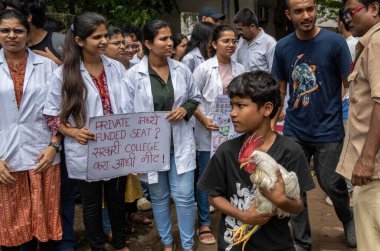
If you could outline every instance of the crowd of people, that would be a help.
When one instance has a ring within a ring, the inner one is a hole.
[[[195,250],[195,236],[205,245],[217,244],[217,250],[242,250],[242,245],[234,245],[234,231],[244,224],[261,225],[244,245],[247,250],[312,250],[311,229],[308,214],[307,192],[315,187],[311,174],[311,162],[319,184],[343,226],[346,245],[363,251],[380,249],[379,217],[380,139],[380,97],[378,65],[380,61],[376,56],[376,49],[380,48],[380,0],[345,0],[338,16],[340,34],[316,26],[318,7],[314,0],[286,0],[285,16],[293,23],[295,31],[277,42],[260,27],[256,14],[248,8],[241,8],[233,18],[233,26],[224,23],[225,15],[210,7],[199,10],[199,21],[189,36],[173,33],[169,23],[163,20],[153,20],[140,29],[132,24],[110,25],[104,16],[93,12],[77,14],[63,35],[61,25],[46,17],[46,6],[43,0],[5,0],[1,2],[0,24],[0,246],[2,251],[18,251],[47,250],[68,251],[75,250],[74,226],[74,206],[79,193],[83,211],[83,221],[92,251],[104,251],[109,241],[115,250],[127,251],[128,226],[131,222],[156,225],[164,251],[175,251],[171,218],[171,198],[175,206],[182,250]],[[171,126],[170,161],[160,171],[96,181],[87,181],[88,142],[97,138],[89,129],[89,118],[115,114],[149,112],[166,111]],[[298,198],[287,197],[281,172],[277,172],[273,189],[267,191],[253,185],[248,172],[241,168],[241,149],[248,145],[253,135],[261,141],[250,149],[264,152],[298,178],[300,193]],[[241,135],[224,143],[211,155],[211,133],[220,129],[213,119],[215,100],[219,95],[228,95],[231,106],[230,118],[235,131]],[[258,214],[254,196],[257,189],[274,205],[292,216],[278,219],[273,213]],[[211,213],[215,208],[222,213],[217,234],[211,228]],[[139,214],[138,210],[152,209],[154,219]],[[285,120],[281,134],[273,129],[279,120]]]

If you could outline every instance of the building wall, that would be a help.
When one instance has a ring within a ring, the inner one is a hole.
[[[269,34],[278,39],[284,36],[293,30],[293,25],[284,16],[282,8],[277,9],[278,7],[284,1],[274,0],[239,0],[239,8],[247,7],[255,11],[258,16],[264,11],[264,15],[266,19],[259,20],[260,26]],[[222,0],[177,0],[177,4],[180,12],[193,13],[197,14],[200,9],[205,6],[210,6],[221,12],[222,10]],[[164,14],[163,19],[170,23],[174,33],[181,32],[181,20],[180,13],[174,11],[170,14]],[[317,22],[317,26],[334,29],[338,26],[335,20],[323,21],[320,17]],[[230,14],[229,20],[225,21],[233,26],[232,20],[235,12],[234,0],[229,0],[230,4],[229,8]],[[279,18],[280,12],[283,16]]]
[[[222,0],[206,0],[208,1],[200,0],[177,0],[177,4],[180,12],[188,12],[197,13],[202,7],[207,6],[213,7],[217,10],[221,12],[222,10]],[[164,14],[163,19],[169,22],[174,32],[180,32],[181,30],[180,13],[174,11],[170,14]],[[249,7],[247,8],[255,9],[255,5],[257,4],[257,0],[239,0],[239,8]],[[230,18],[229,23],[232,24],[232,19],[235,13],[234,1],[230,0],[230,4],[229,8],[230,12]]]

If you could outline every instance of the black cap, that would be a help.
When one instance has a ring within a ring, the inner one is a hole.
[[[211,17],[219,20],[223,20],[225,19],[225,15],[221,13],[220,13],[213,8],[211,7],[203,7],[199,12],[198,16],[200,20],[203,16]]]

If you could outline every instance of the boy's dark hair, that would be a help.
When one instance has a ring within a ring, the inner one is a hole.
[[[344,14],[345,16],[345,14],[343,9],[340,9],[338,14],[339,20],[338,18],[339,22],[342,22],[344,26],[344,28],[346,31],[350,31],[350,29],[349,24],[345,22]]]
[[[269,102],[273,104],[273,110],[270,115],[270,119],[274,118],[281,104],[281,99],[279,85],[275,77],[267,72],[259,70],[245,73],[238,76],[233,79],[227,88],[227,91],[230,98],[237,96],[241,98],[251,98],[252,102],[257,104],[258,108],[262,107],[265,103]]]
[[[236,23],[241,23],[245,26],[249,26],[253,24],[257,27],[259,27],[259,24],[258,19],[256,15],[253,11],[248,8],[244,8],[240,10],[235,14],[233,21],[236,25]]]

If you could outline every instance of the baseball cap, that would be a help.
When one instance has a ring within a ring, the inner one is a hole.
[[[198,16],[200,20],[203,16],[206,16],[214,18],[219,20],[223,20],[225,19],[225,15],[221,13],[218,12],[218,11],[211,7],[203,7],[199,12]]]

